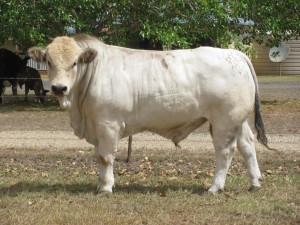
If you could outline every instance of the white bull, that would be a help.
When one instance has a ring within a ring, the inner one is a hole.
[[[58,99],[62,108],[66,108],[69,113],[71,124],[75,134],[80,138],[84,138],[95,147],[95,155],[99,162],[99,183],[98,190],[105,193],[111,193],[114,185],[113,164],[118,144],[120,139],[143,131],[151,131],[171,140],[176,144],[186,138],[189,134],[207,121],[212,125],[212,134],[216,157],[216,172],[209,192],[215,193],[224,188],[226,177],[236,146],[242,154],[247,164],[251,185],[250,191],[259,188],[261,175],[256,156],[254,137],[246,120],[255,105],[255,125],[258,132],[258,140],[267,147],[267,140],[260,111],[260,104],[256,76],[250,60],[239,51],[205,47],[187,50],[161,51],[150,51],[136,50],[107,45],[93,37],[85,35],[72,37],[58,37],[44,49],[33,47],[29,51],[30,56],[37,61],[47,63],[52,92]]]

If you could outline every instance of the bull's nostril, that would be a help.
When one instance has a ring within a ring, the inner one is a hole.
[[[60,86],[52,85],[51,88],[52,92],[57,95],[65,94],[63,93],[67,91],[67,86]]]

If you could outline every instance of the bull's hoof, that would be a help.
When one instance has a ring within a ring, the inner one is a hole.
[[[101,196],[105,196],[108,197],[113,193],[109,191],[105,191],[97,188],[96,193],[95,191],[95,195]]]
[[[223,188],[219,188],[215,186],[213,186],[208,190],[208,194],[213,195],[219,194],[218,193],[218,192],[222,192],[225,190]]]
[[[95,194],[103,196],[107,196],[107,197],[112,194],[112,191],[107,189],[108,188],[105,188],[99,184],[97,187],[97,189],[95,193]]]
[[[260,188],[261,187],[256,186],[252,186],[247,190],[250,192],[259,192]]]
[[[112,192],[98,191],[100,192],[96,192],[95,195],[102,197],[107,197],[107,198],[111,196],[112,194]]]

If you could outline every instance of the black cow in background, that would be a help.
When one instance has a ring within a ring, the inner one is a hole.
[[[40,102],[43,103],[44,103],[44,98],[47,92],[49,92],[49,90],[44,90],[43,83],[39,71],[31,67],[27,66],[25,70],[18,74],[18,82],[21,89],[24,84],[25,84],[25,100],[26,102],[28,98],[28,94],[29,90],[33,90],[35,93],[35,95]]]
[[[11,84],[12,88],[13,95],[16,96],[17,94],[17,83],[18,85],[17,74],[23,72],[26,68],[27,62],[29,58],[30,57],[26,57],[23,59],[16,54],[6,49],[2,48],[0,50],[0,103],[2,103],[2,95],[4,91],[4,81],[8,81]]]

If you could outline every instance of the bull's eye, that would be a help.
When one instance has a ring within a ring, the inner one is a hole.
[[[73,69],[77,64],[77,62],[74,62],[72,66]]]

